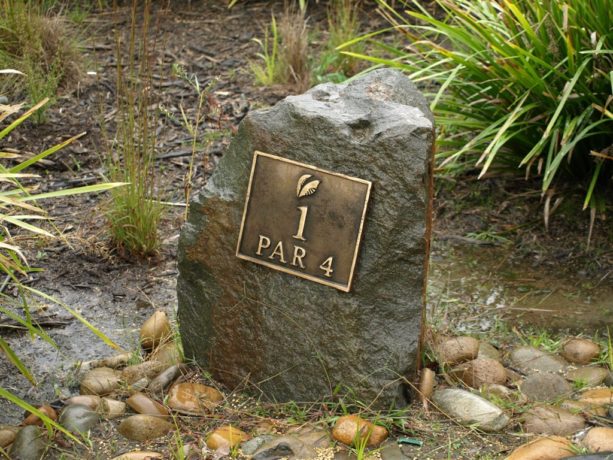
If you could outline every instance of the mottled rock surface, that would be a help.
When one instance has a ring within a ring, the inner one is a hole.
[[[144,441],[158,438],[164,435],[173,429],[174,425],[167,421],[155,416],[139,414],[124,419],[118,426],[118,431],[125,437],[132,440],[140,441]]]
[[[568,364],[564,359],[559,356],[550,354],[538,349],[532,347],[522,346],[514,349],[510,355],[510,360],[516,368],[526,374],[530,374],[536,372],[548,372],[555,373],[562,372],[567,368]]]
[[[185,382],[173,385],[169,391],[167,403],[169,407],[176,411],[191,414],[197,414],[201,415],[214,409],[224,399],[223,395],[216,389],[202,384],[196,383]]]
[[[504,384],[507,378],[505,369],[500,362],[487,358],[481,358],[458,365],[450,371],[451,375],[465,383],[468,386],[477,389],[486,384]]]
[[[566,377],[570,381],[584,384],[589,387],[592,387],[600,385],[604,382],[608,375],[609,371],[606,369],[600,367],[586,366],[576,368],[567,372]]]
[[[9,451],[10,457],[11,460],[41,460],[47,447],[47,434],[38,427],[34,425],[28,425],[21,429],[18,433]]]
[[[435,391],[432,399],[437,408],[460,423],[466,425],[474,425],[485,431],[498,431],[505,427],[509,422],[509,418],[500,408],[483,398],[477,395],[464,390],[450,388]]]
[[[77,404],[73,404],[65,407],[60,416],[59,421],[61,425],[71,432],[85,434],[97,424],[99,420],[99,415],[94,411],[89,408],[89,407]]]
[[[119,387],[121,382],[120,377],[121,374],[113,369],[105,367],[99,367],[92,370],[85,374],[81,382],[80,391],[82,395],[105,395],[110,393]]]
[[[530,409],[527,413],[523,415],[524,422],[523,426],[526,433],[533,433],[546,434],[564,436],[575,433],[584,428],[586,424],[582,416],[574,414],[566,410],[552,406],[537,406]]]
[[[587,364],[598,356],[600,352],[600,346],[596,343],[588,339],[580,338],[574,338],[565,342],[561,352],[562,356],[572,363],[579,364]]]
[[[349,446],[353,445],[356,439],[368,438],[367,445],[372,447],[377,446],[383,442],[387,438],[389,434],[386,428],[381,426],[375,425],[368,421],[363,419],[357,415],[353,414],[340,417],[337,421],[332,431],[332,437],[336,440],[344,444]]]
[[[570,396],[572,392],[572,387],[562,376],[548,372],[544,372],[528,376],[520,386],[521,391],[529,400],[541,402],[552,401]]]
[[[480,341],[470,336],[460,336],[458,337],[454,337],[442,339],[436,345],[434,350],[439,364],[444,364],[450,366],[458,363],[475,359],[478,355],[480,347]]]
[[[505,460],[556,460],[573,456],[573,447],[570,441],[564,438],[557,436],[552,436],[544,438],[539,438],[521,446],[513,451]]]
[[[581,443],[592,452],[613,452],[613,428],[605,427],[594,427],[588,431]]]
[[[433,138],[433,121],[425,99],[402,73],[383,68],[344,85],[322,84],[302,95],[289,97],[272,108],[249,113],[241,123],[239,131],[205,187],[192,199],[188,223],[184,225],[179,243],[178,318],[186,357],[209,369],[215,378],[232,388],[251,381],[271,399],[314,401],[331,394],[338,384],[350,387],[362,402],[374,401],[384,407],[406,400],[398,376],[414,373],[422,313],[425,267],[428,256],[431,193],[430,174]],[[265,152],[335,172],[372,181],[373,186],[351,293],[347,293],[239,259],[235,255],[254,150]]]

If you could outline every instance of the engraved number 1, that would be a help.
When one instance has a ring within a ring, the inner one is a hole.
[[[301,206],[297,208],[299,209],[301,214],[297,233],[296,235],[293,235],[293,238],[298,239],[303,241],[307,241],[306,240],[303,235],[308,209],[309,208],[305,206]]]

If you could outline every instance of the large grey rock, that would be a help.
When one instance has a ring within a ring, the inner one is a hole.
[[[479,396],[464,390],[449,388],[435,391],[432,399],[438,409],[461,424],[468,425],[474,425],[485,431],[499,431],[507,425],[510,419],[500,408],[490,402]]]
[[[318,400],[331,394],[337,385],[349,386],[360,400],[387,407],[392,402],[405,402],[399,376],[413,373],[422,314],[425,268],[428,258],[431,197],[430,169],[432,157],[433,123],[426,101],[407,78],[397,71],[381,69],[344,85],[322,84],[299,96],[290,96],[272,108],[249,113],[240,126],[239,131],[208,183],[192,200],[188,222],[184,225],[179,244],[178,315],[185,355],[211,371],[216,378],[231,387],[252,382],[272,400]],[[352,292],[346,293],[235,258],[235,254],[254,149],[373,182],[372,190]]]

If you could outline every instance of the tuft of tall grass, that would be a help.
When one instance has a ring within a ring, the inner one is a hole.
[[[127,45],[127,50],[124,49],[119,32],[116,37],[117,71],[116,75],[117,95],[116,135],[110,147],[111,151],[108,156],[111,181],[126,182],[126,186],[113,190],[111,202],[107,214],[112,240],[121,252],[126,255],[145,256],[154,254],[159,248],[158,227],[164,205],[157,199],[155,160],[157,138],[156,127],[159,114],[158,109],[154,107],[152,73],[148,34],[151,15],[151,1],[145,0],[143,8],[142,22],[139,30],[137,23],[137,15],[139,11],[139,1],[133,0],[131,10],[131,23]]]
[[[321,60],[321,64],[325,73],[339,74],[340,80],[354,75],[358,72],[361,61],[346,54],[339,53],[338,48],[357,37],[360,29],[359,9],[360,2],[355,0],[331,0],[328,6],[327,16],[328,28],[327,49],[323,54]],[[365,42],[359,41],[344,49],[348,51],[359,54],[365,52]]]
[[[279,34],[282,45],[280,52],[281,65],[283,80],[291,85],[296,91],[301,92],[305,90],[310,86],[311,76],[311,70],[309,60],[309,44],[306,11],[306,4],[299,6],[295,4],[290,4],[286,6],[279,22]]]
[[[306,3],[301,1],[298,7],[295,3],[285,5],[284,11],[278,21],[273,14],[270,25],[270,32],[267,28],[264,33],[264,40],[253,39],[261,47],[261,52],[257,55],[262,62],[255,62],[251,64],[251,69],[257,82],[263,85],[282,84],[287,84],[297,91],[305,91],[311,84],[311,68],[308,51],[309,45],[306,11]]]
[[[252,39],[261,47],[261,52],[256,55],[263,62],[252,62],[250,66],[255,78],[256,82],[262,85],[269,86],[279,81],[281,74],[281,64],[279,58],[280,39],[276,20],[274,15],[271,16],[270,31],[267,27],[264,31],[264,40],[256,38]]]
[[[398,47],[377,41],[388,57],[369,56],[348,51],[347,55],[366,59],[378,65],[392,66],[406,71],[413,81],[420,82],[427,90],[439,129],[438,168],[448,172],[463,172],[477,168],[481,178],[496,168],[522,169],[526,177],[538,175],[547,204],[553,194],[578,185],[584,192],[584,209],[589,206],[594,211],[605,211],[604,197],[612,183],[613,165],[613,19],[610,0],[576,1],[544,0],[535,2],[524,0],[475,1],[469,0],[435,0],[437,14],[417,1],[403,2],[405,13],[395,9],[385,0],[377,0],[380,9],[396,31],[405,37],[404,46]],[[372,34],[361,39],[375,39]]]
[[[76,81],[81,71],[81,57],[74,34],[62,16],[46,14],[46,9],[42,2],[13,0],[0,0],[0,68],[15,68],[26,74],[26,78],[5,79],[0,86],[0,93],[5,93],[15,100],[20,100],[25,93],[32,105],[45,98],[54,101],[59,87]],[[33,119],[38,122],[44,121],[44,107],[34,113]]]

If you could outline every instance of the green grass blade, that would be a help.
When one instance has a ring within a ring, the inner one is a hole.
[[[14,121],[0,132],[0,139],[3,139],[5,137],[13,130],[49,101],[49,98],[45,98],[45,99],[37,104],[33,107],[27,111],[16,120]]]
[[[598,161],[590,182],[583,205],[583,210],[587,209],[587,208],[592,200],[593,194],[597,180],[600,174],[601,169],[604,162],[603,160]]]
[[[0,215],[0,221],[5,221],[22,228],[30,232],[41,235],[49,237],[53,237],[53,234],[39,227],[27,223],[20,220],[25,216],[21,216],[21,218],[5,215]],[[35,217],[41,218],[41,216],[37,216]]]
[[[44,193],[26,196],[20,199],[23,201],[29,201],[38,200],[61,197],[64,196],[69,196],[86,193],[91,193],[105,191],[118,187],[128,185],[124,182],[114,182],[110,183],[104,183],[92,185],[59,190],[51,192]]]
[[[576,84],[586,67],[592,60],[585,60],[577,70],[571,81],[566,85],[562,94],[562,97],[543,135],[546,139],[550,134],[558,119],[566,103]]]
[[[34,385],[38,385],[34,377],[29,370],[17,356],[9,345],[0,336],[0,350],[4,351],[5,355],[12,364],[18,369],[20,373],[30,381]]]
[[[76,140],[84,136],[87,132],[83,132],[73,137],[46,150],[27,160],[9,169],[10,172],[15,173],[19,172],[24,169],[33,164],[62,149]]]
[[[0,312],[14,321],[22,325],[33,336],[38,336],[46,342],[52,346],[57,349],[58,347],[54,340],[39,326],[35,325],[30,321],[25,320],[10,310],[1,306],[0,307]]]
[[[24,289],[32,293],[58,305],[66,310],[88,328],[93,333],[111,348],[118,350],[122,348],[100,330],[94,326],[75,310],[64,303],[45,293],[29,286],[23,286]]]
[[[76,442],[77,444],[82,445],[81,441],[71,433],[59,424],[51,419],[44,413],[35,407],[29,404],[2,387],[0,387],[0,397],[1,397],[11,402],[24,410],[32,413],[41,419],[50,432],[52,427],[63,433],[70,439]]]

